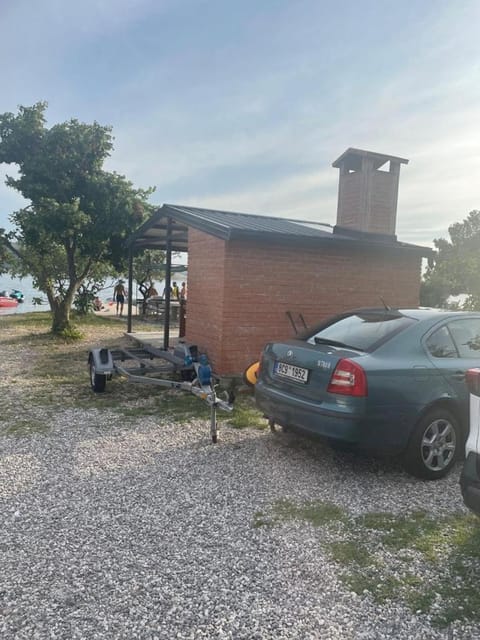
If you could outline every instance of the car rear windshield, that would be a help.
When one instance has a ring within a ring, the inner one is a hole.
[[[334,346],[343,346],[366,352],[371,352],[417,321],[413,318],[405,316],[397,312],[391,312],[387,311],[357,312],[347,316],[343,316],[326,325],[320,325],[312,332],[305,332],[304,336],[310,344],[330,344]]]

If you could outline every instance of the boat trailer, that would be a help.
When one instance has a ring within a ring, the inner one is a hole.
[[[213,444],[217,442],[218,436],[217,409],[232,412],[234,396],[225,391],[221,396],[217,395],[218,380],[214,376],[205,354],[198,355],[197,347],[181,342],[175,348],[173,352],[158,348],[150,344],[144,344],[140,347],[134,347],[130,349],[122,348],[111,350],[107,348],[94,348],[89,351],[88,360],[91,387],[94,392],[99,393],[105,390],[107,380],[111,380],[114,374],[118,374],[126,378],[129,382],[146,384],[189,392],[205,402],[211,408],[210,419],[210,433]],[[164,378],[167,374],[180,376],[180,380]]]

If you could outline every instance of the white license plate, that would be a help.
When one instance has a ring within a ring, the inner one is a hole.
[[[274,372],[276,375],[291,379],[292,380],[303,383],[307,383],[309,370],[304,368],[289,364],[276,361],[274,368]]]

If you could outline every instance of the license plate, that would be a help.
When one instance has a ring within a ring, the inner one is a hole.
[[[300,367],[294,365],[281,362],[276,362],[274,368],[274,373],[279,376],[280,376],[299,382],[303,383],[307,383],[309,370],[304,368]]]

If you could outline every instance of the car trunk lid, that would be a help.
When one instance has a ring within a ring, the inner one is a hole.
[[[346,358],[350,359],[357,358],[364,354],[356,350],[330,344],[311,344],[307,342],[294,340],[284,343],[274,343],[267,346],[264,352],[260,375],[268,382],[269,386],[279,389],[285,392],[291,392],[298,396],[318,402],[329,396],[328,388],[334,371],[341,360]]]

